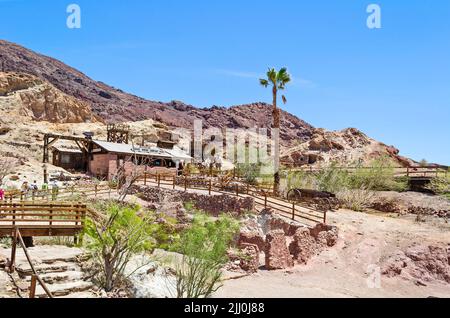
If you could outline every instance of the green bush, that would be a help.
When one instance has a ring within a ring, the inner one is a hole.
[[[450,181],[448,178],[442,177],[437,177],[432,179],[429,185],[427,185],[427,188],[437,194],[445,195],[446,194],[450,194]]]
[[[221,287],[220,283],[222,275],[221,269],[227,261],[227,251],[234,237],[239,229],[238,222],[231,218],[226,216],[221,217],[215,221],[211,221],[205,214],[197,214],[194,219],[192,226],[182,233],[180,243],[177,249],[179,253],[183,254],[182,261],[176,268],[177,284],[177,298],[192,298],[209,297]]]
[[[158,243],[155,237],[160,229],[159,225],[155,223],[155,214],[148,213],[138,216],[140,210],[139,206],[120,205],[116,203],[109,202],[98,205],[105,207],[106,213],[105,218],[99,218],[95,220],[87,219],[84,233],[86,238],[85,244],[91,254],[94,267],[94,279],[96,283],[107,291],[111,291],[121,282],[126,266],[133,255],[155,248]]]
[[[347,189],[353,189],[358,190],[363,189],[375,191],[403,191],[407,189],[408,185],[406,178],[399,178],[395,176],[395,169],[388,159],[383,158],[372,161],[367,167],[360,166],[350,172],[344,168],[340,167],[337,163],[333,163],[316,173],[300,172],[288,173],[287,180],[287,184],[288,190],[295,188],[307,188],[334,193]]]
[[[408,188],[407,178],[395,178],[395,169],[394,165],[390,163],[389,159],[385,158],[381,158],[371,162],[368,167],[358,167],[353,173],[349,175],[349,187],[355,189],[365,188],[370,190],[379,191],[404,191]]]
[[[238,164],[237,167],[237,171],[238,175],[244,179],[247,183],[252,184],[256,184],[259,176],[260,176],[260,172],[261,166],[258,164]]]
[[[342,169],[340,169],[336,163],[332,163],[330,166],[318,172],[315,176],[316,189],[320,191],[325,191],[333,193],[336,193],[343,189],[346,189],[350,187],[350,173]]]

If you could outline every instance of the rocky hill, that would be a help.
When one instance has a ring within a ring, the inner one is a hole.
[[[0,101],[0,110],[4,112],[8,112],[8,117],[3,117],[3,122],[17,122],[17,116],[25,117],[37,121],[46,121],[54,123],[72,123],[93,122],[102,121],[99,117],[93,114],[90,105],[83,101],[77,99],[62,92],[46,81],[29,74],[11,72],[7,73],[0,73],[0,95],[3,97]]]
[[[168,103],[146,100],[94,80],[77,70],[57,60],[34,52],[21,46],[0,39],[0,105],[4,111],[36,120],[57,123],[122,122],[136,122],[150,119],[164,124],[171,128],[179,127],[192,129],[194,120],[201,119],[204,127],[237,128],[270,127],[272,122],[271,105],[260,103],[236,106],[228,108],[215,106],[201,109],[178,101],[173,101]],[[333,132],[315,128],[297,117],[283,111],[282,118],[281,137],[285,163],[296,166],[307,163],[312,164],[319,162],[335,160],[344,161],[366,161],[381,154],[386,154],[401,165],[406,165],[411,162],[407,159],[399,156],[399,151],[393,147],[389,147],[372,139],[355,129]]]
[[[232,107],[231,109],[216,107],[201,109],[175,101],[167,103],[146,100],[119,90],[100,82],[95,81],[78,71],[57,60],[34,52],[18,45],[5,41],[0,40],[0,71],[7,72],[17,72],[31,74],[50,83],[64,93],[90,105],[94,113],[108,122],[137,121],[151,119],[161,122],[171,127],[192,128],[194,119],[203,119],[205,127],[215,127],[246,128],[258,126],[270,127],[271,119],[271,110],[269,105],[261,103]],[[305,140],[310,137],[313,127],[296,117],[285,112],[282,130],[282,138],[287,143],[292,140],[299,139]]]

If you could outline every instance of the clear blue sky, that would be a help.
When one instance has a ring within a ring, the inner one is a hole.
[[[403,155],[450,165],[450,1],[446,0],[367,0],[325,0],[307,1],[225,0],[221,1],[171,0],[0,0],[0,38],[15,42],[37,51],[57,58],[96,79],[149,99],[165,101],[180,100],[198,106],[222,105],[227,106],[258,101],[271,101],[270,91],[259,87],[257,79],[270,66],[287,66],[295,79],[286,92],[288,102],[285,109],[318,127],[337,129],[355,126],[376,139],[400,148]],[[82,11],[82,29],[72,31],[66,27],[66,7],[71,3],[80,4]],[[371,30],[366,27],[366,7],[372,2],[382,7],[382,30]]]

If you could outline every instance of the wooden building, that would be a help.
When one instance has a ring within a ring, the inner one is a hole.
[[[94,140],[89,140],[89,147],[80,149],[69,149],[53,146],[53,164],[67,170],[84,171],[91,175],[100,179],[113,179],[117,174],[119,169],[125,169],[125,173],[129,174],[135,169],[140,169],[143,171],[159,173],[157,172],[176,174],[179,166],[192,162],[192,158],[173,145],[159,145],[167,147],[145,147],[135,146],[124,143],[118,143]]]
[[[52,165],[57,166],[69,171],[86,171],[86,163],[84,159],[84,156],[82,151],[78,149],[72,149],[54,146],[53,148],[53,152]]]

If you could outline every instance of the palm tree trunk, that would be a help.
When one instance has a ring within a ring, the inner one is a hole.
[[[277,107],[277,88],[275,85],[273,88],[273,126],[274,130],[272,134],[273,141],[275,142],[274,147],[274,152],[275,150],[274,157],[274,194],[277,195],[279,194],[280,186],[280,174],[279,170],[280,166],[280,144],[279,140],[280,134],[280,111]]]

